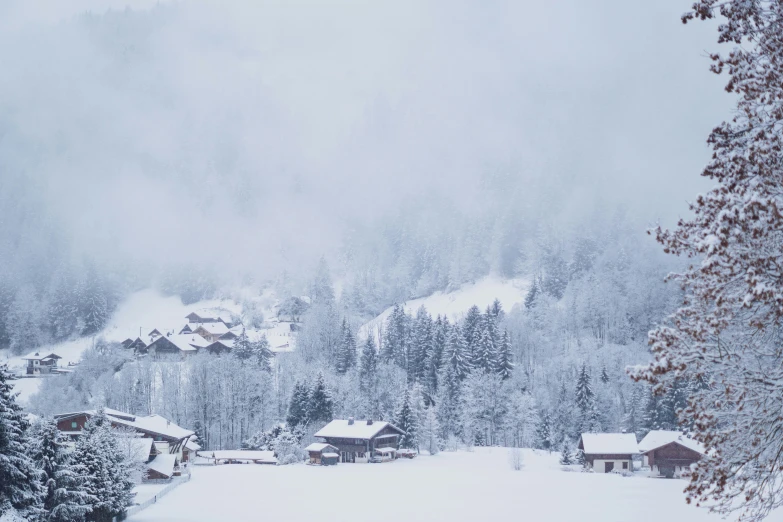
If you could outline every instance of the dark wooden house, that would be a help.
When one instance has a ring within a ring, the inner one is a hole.
[[[164,355],[172,355],[170,354],[182,355],[195,354],[200,348],[204,348],[210,343],[202,337],[196,334],[184,334],[182,335],[171,335],[159,337],[152,342],[146,347],[145,352],[154,357]]]
[[[603,473],[615,471],[633,472],[633,457],[639,453],[635,434],[619,433],[583,433],[580,438],[578,448],[584,452],[585,466],[596,472]]]
[[[671,478],[688,470],[691,465],[699,461],[705,453],[704,448],[701,444],[677,431],[653,430],[638,444],[643,456],[643,463],[651,468],[651,471],[656,472],[665,477]]]
[[[324,439],[326,443],[336,448],[340,458],[340,462],[369,462],[370,457],[379,452],[381,448],[390,448],[397,449],[400,437],[403,433],[400,429],[390,423],[384,421],[362,420],[356,420],[350,418],[346,420],[333,420],[323,428],[315,433],[315,437]]]

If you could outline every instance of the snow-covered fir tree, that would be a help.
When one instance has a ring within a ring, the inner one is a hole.
[[[423,419],[419,428],[418,439],[419,447],[423,450],[427,451],[431,455],[437,454],[440,450],[441,441],[440,436],[441,431],[438,422],[438,417],[434,407],[428,407],[423,414]]]
[[[418,446],[418,420],[412,402],[417,399],[411,397],[411,391],[406,389],[394,418],[394,425],[402,431],[399,442],[400,448],[416,449]]]
[[[42,504],[45,520],[52,522],[77,522],[83,520],[89,512],[92,499],[86,491],[83,485],[86,481],[86,477],[77,474],[70,462],[70,458],[65,443],[54,420],[45,417],[32,426],[29,441],[29,453],[36,465],[41,470],[41,480],[44,489]]]
[[[26,437],[29,426],[26,416],[21,407],[16,402],[15,394],[12,393],[12,376],[5,365],[0,365],[0,511],[13,509],[26,519],[34,520],[42,514],[42,500],[44,492],[41,482],[42,475],[28,454]]]
[[[132,502],[134,483],[131,479],[131,466],[120,450],[116,436],[112,431],[111,425],[103,408],[89,419],[76,443],[72,458],[72,470],[75,475],[82,477],[81,486],[90,509],[85,520],[97,522],[109,522],[115,517],[121,516]]]
[[[312,389],[309,394],[309,400],[308,417],[311,422],[322,423],[327,423],[333,419],[334,403],[331,393],[326,384],[323,372],[319,372],[313,385]]]
[[[573,457],[570,445],[568,441],[564,441],[561,446],[561,451],[559,461],[560,464],[565,465],[570,465],[574,463],[574,457]]]

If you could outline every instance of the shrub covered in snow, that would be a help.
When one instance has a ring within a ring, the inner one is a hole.
[[[508,457],[509,463],[513,470],[520,471],[524,466],[524,457],[520,448],[510,448],[508,451]]]

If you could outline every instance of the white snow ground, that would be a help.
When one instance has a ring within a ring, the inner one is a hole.
[[[474,305],[478,306],[483,313],[485,308],[493,303],[496,298],[501,302],[504,310],[510,311],[515,304],[522,303],[528,291],[530,284],[529,279],[504,279],[492,276],[488,276],[472,284],[467,284],[452,292],[436,292],[430,296],[406,301],[403,305],[406,311],[414,314],[423,305],[433,317],[440,315],[445,315],[452,321],[459,319]],[[389,307],[379,315],[362,326],[359,332],[360,338],[366,338],[369,333],[376,335],[376,327],[385,323],[393,308]]]
[[[474,521],[490,520],[567,521],[636,522],[721,522],[720,517],[686,504],[682,492],[686,481],[635,476],[627,478],[614,474],[597,474],[562,471],[557,463],[558,455],[524,449],[525,469],[513,471],[508,462],[508,450],[503,448],[480,448],[472,452],[445,453],[380,464],[342,464],[332,467],[318,467],[301,464],[285,466],[243,465],[202,466],[192,468],[193,478],[149,508],[130,518],[134,522],[192,522],[276,520],[296,522],[313,521],[326,522]],[[780,522],[783,518],[774,516],[768,520]]]

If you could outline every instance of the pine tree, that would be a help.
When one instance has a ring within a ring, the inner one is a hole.
[[[501,302],[496,298],[493,302],[490,308],[490,313],[493,319],[497,323],[504,317],[504,313]]]
[[[596,404],[596,398],[592,389],[591,378],[584,363],[578,376],[575,393],[575,403],[577,407],[579,415],[576,435],[586,432],[597,432],[601,430],[600,416]]]
[[[309,396],[310,401],[309,404],[309,420],[315,422],[330,422],[333,418],[334,403],[331,394],[326,385],[323,373],[319,372]]]
[[[310,402],[310,393],[309,388],[306,383],[296,382],[294,386],[286,420],[287,424],[293,427],[307,424],[310,420],[310,412],[309,408]]]
[[[603,366],[601,372],[600,379],[603,384],[608,384],[610,380],[606,367],[607,366]]]
[[[271,350],[266,335],[261,335],[258,339],[250,344],[250,347],[253,360],[257,367],[265,371],[271,371],[272,365],[272,360],[275,355]]]
[[[44,419],[34,425],[30,439],[30,455],[42,473],[41,481],[44,487],[43,498],[43,508],[47,521],[54,522],[80,522],[90,510],[90,503],[93,499],[87,494],[82,485],[86,478],[76,474],[69,462],[69,457],[63,440],[54,419]]]
[[[531,309],[535,306],[540,289],[539,288],[538,278],[534,277],[531,284],[530,288],[525,298],[524,303],[526,309]]]
[[[341,330],[341,336],[342,338],[336,363],[336,369],[339,374],[344,374],[352,368],[356,366],[356,343],[355,338],[348,324],[346,319],[343,319]]]
[[[584,467],[586,466],[587,462],[585,457],[584,450],[580,449],[577,449],[576,453],[575,462],[580,465]]]
[[[403,433],[400,438],[399,445],[402,448],[415,449],[418,445],[418,430],[417,419],[412,404],[412,400],[410,390],[406,389],[398,410],[395,416],[394,421],[395,426],[400,429]]]
[[[15,394],[11,394],[13,377],[8,371],[6,365],[0,365],[0,510],[5,505],[9,505],[26,518],[33,520],[41,513],[41,502],[44,491],[40,481],[41,475],[26,451],[26,437],[29,424],[21,407],[16,403]]]
[[[424,381],[426,373],[426,365],[429,358],[432,347],[433,325],[431,316],[422,305],[419,309],[413,322],[407,370],[409,383],[418,383]]]
[[[425,410],[419,432],[418,437],[420,447],[430,453],[430,455],[434,455],[439,452],[441,443],[440,436],[440,427],[438,423],[436,411],[434,407],[430,407]]]
[[[82,330],[82,335],[92,335],[100,331],[105,325],[109,317],[109,312],[108,293],[104,285],[103,279],[98,271],[94,266],[90,265],[87,270],[86,276],[81,286],[81,291],[79,297],[79,308],[84,326]]]
[[[407,370],[408,360],[409,338],[409,325],[410,319],[401,306],[395,305],[389,317],[384,335],[381,357],[384,362],[393,362],[402,368]]]
[[[86,423],[81,435],[77,440],[72,459],[74,473],[83,478],[82,486],[89,499],[88,504],[91,509],[85,520],[97,522],[109,522],[114,517],[120,517],[132,502],[132,491],[134,484],[131,478],[130,464],[120,450],[116,436],[112,433],[111,424],[102,408]]]
[[[541,449],[550,450],[552,447],[552,439],[553,435],[552,430],[552,420],[550,412],[545,412],[540,418],[536,432],[536,446]]]
[[[444,318],[439,315],[433,325],[433,333],[431,343],[431,348],[426,363],[426,385],[427,391],[431,396],[435,395],[438,389],[438,375],[442,365],[447,344],[448,332],[450,327],[448,319]]]
[[[571,453],[570,444],[566,441],[564,441],[561,448],[561,455],[559,461],[560,465],[570,465],[574,463],[573,457]]]
[[[445,364],[449,365],[453,367],[458,378],[463,379],[469,374],[473,367],[472,366],[468,347],[465,341],[465,337],[459,325],[455,324],[450,331],[446,347],[445,360]]]
[[[231,352],[233,356],[242,361],[247,361],[253,356],[252,344],[244,328],[243,328],[239,336],[235,340]]]
[[[485,315],[477,344],[474,348],[474,368],[481,369],[486,372],[495,370],[497,365],[497,352],[495,344],[495,336],[492,331],[494,326],[494,322],[489,315]]]
[[[461,432],[460,425],[460,381],[456,372],[455,366],[451,364],[444,364],[441,370],[439,378],[439,387],[437,397],[437,402],[438,406],[437,411],[439,424],[441,429],[441,436],[442,440],[446,440],[451,436],[459,436]]]
[[[510,378],[512,374],[514,366],[512,360],[513,360],[511,343],[509,335],[507,331],[504,331],[500,341],[497,356],[495,370],[504,380]]]

